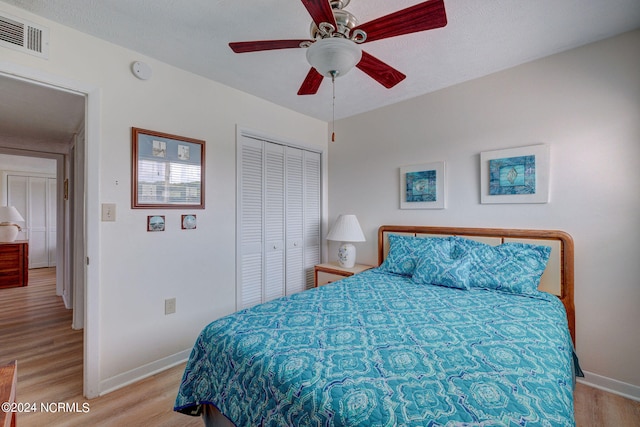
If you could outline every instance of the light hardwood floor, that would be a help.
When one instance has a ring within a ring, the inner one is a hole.
[[[16,358],[18,362],[18,378],[17,403],[36,403],[37,413],[18,413],[17,421],[18,427],[39,426],[115,426],[131,425],[142,426],[202,426],[201,419],[172,412],[173,404],[180,382],[184,364],[98,398],[87,400],[82,395],[83,355],[83,332],[71,330],[72,311],[65,309],[61,298],[55,295],[55,269],[37,269],[29,271],[29,286],[21,288],[0,289],[0,365]],[[77,405],[78,412],[42,412],[39,404],[57,404],[59,401]],[[88,412],[82,412],[84,403],[88,404]]]
[[[120,426],[124,425],[168,427],[173,426],[201,426],[202,420],[173,412],[172,407],[181,378],[184,364],[98,398],[89,400],[82,397],[82,377],[83,333],[71,329],[71,311],[65,309],[60,298],[55,295],[55,269],[30,270],[29,286],[22,288],[0,289],[0,365],[14,359],[18,359],[18,380],[17,401],[23,403],[36,403],[38,411],[34,413],[22,413],[17,416],[18,426]],[[578,383],[575,395],[576,427],[632,427],[640,425],[640,402],[633,401],[583,385]],[[79,412],[66,412],[46,413],[41,411],[40,404],[56,404],[66,402],[76,405]],[[85,403],[89,412],[83,412]]]

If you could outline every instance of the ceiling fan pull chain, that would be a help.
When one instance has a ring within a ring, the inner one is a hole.
[[[332,82],[332,133],[331,142],[335,142],[335,76],[335,72],[331,72]]]

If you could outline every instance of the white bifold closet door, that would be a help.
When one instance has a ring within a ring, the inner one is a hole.
[[[7,175],[8,205],[16,207],[25,220],[23,230],[18,236],[17,240],[29,240],[29,268],[52,267],[56,265],[56,178],[19,175]]]
[[[314,286],[314,266],[320,263],[321,253],[320,225],[321,221],[321,193],[320,154],[295,148],[287,147],[286,152],[286,252],[286,295],[309,289]]]
[[[320,153],[241,135],[237,149],[238,188],[237,257],[237,308],[241,309],[313,287],[313,267],[320,262],[320,181]]]

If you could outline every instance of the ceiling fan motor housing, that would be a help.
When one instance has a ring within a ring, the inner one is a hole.
[[[362,35],[351,34],[351,30],[359,24],[359,23],[355,16],[349,12],[342,9],[334,7],[332,10],[338,28],[334,28],[332,24],[324,22],[318,25],[312,21],[310,30],[311,38],[316,39],[331,37],[340,37],[348,39],[358,42],[362,41],[353,38],[362,38]],[[334,2],[344,6],[341,2]]]

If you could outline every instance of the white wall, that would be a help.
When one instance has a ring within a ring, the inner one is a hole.
[[[99,301],[99,377],[101,390],[110,389],[173,362],[188,352],[201,328],[214,319],[235,310],[235,149],[237,125],[326,151],[327,124],[133,52],[57,24],[0,2],[0,10],[51,28],[50,57],[46,60],[2,48],[1,60],[100,89],[99,141],[88,140],[89,151],[99,149],[97,165],[89,165],[99,170],[99,198],[87,212],[99,212],[98,203],[116,203],[117,222],[100,222],[97,230],[89,230],[89,239],[99,239],[99,253],[90,254],[92,269],[98,262],[99,276],[98,283],[88,283]],[[131,210],[131,126],[206,140],[206,210]],[[150,81],[137,80],[130,71],[130,64],[137,60],[147,62],[154,70]],[[165,214],[167,231],[158,233],[146,232],[146,217],[152,214]],[[197,213],[197,230],[187,231],[180,230],[180,214]],[[177,313],[164,316],[164,300],[171,297],[177,298]]]
[[[367,243],[357,245],[359,262],[376,264],[376,229],[383,224],[410,224],[518,228],[559,229],[569,232],[575,240],[575,296],[577,323],[577,349],[583,369],[590,371],[587,380],[640,398],[640,333],[640,264],[638,245],[640,238],[640,166],[640,30],[553,56],[336,123],[337,142],[329,145],[329,221],[333,222],[339,213],[356,213],[366,234]],[[480,205],[479,155],[482,151],[538,144],[550,144],[550,204]],[[399,210],[399,166],[441,161],[446,161],[447,210]],[[336,246],[330,245],[330,258],[335,259]],[[408,75],[408,79],[429,77]]]
[[[56,173],[56,161],[52,159],[44,158],[27,157],[7,154],[0,154],[0,173],[21,172],[31,172],[55,175]],[[7,183],[3,181],[0,185],[0,205],[6,205],[7,199],[7,195],[6,193]]]
[[[56,174],[56,164],[55,160],[45,158],[29,157],[5,154],[0,154],[0,170],[13,171],[36,172],[41,173],[52,174]]]

